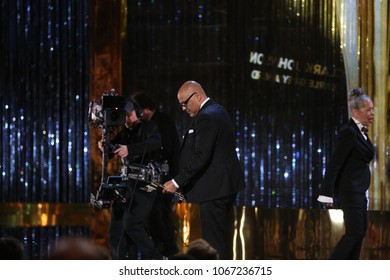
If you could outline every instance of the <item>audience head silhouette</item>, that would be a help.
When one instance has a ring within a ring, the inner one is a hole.
[[[23,260],[24,250],[23,242],[13,237],[2,237],[4,238],[0,238],[0,260]]]
[[[56,260],[107,260],[112,258],[108,250],[99,245],[93,243],[89,240],[84,238],[63,238],[58,241],[49,259]]]
[[[216,249],[213,248],[206,240],[202,239],[197,239],[189,243],[187,254],[199,260],[217,260],[219,259],[219,255]]]

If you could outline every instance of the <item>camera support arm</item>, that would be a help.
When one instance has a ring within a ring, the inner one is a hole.
[[[107,125],[103,125],[102,128],[103,147],[102,158],[102,169],[101,182],[96,194],[96,197],[92,195],[91,198],[92,198],[91,202],[94,206],[95,202],[95,198],[98,199],[103,191],[104,183],[105,185],[108,176],[107,167],[109,156],[109,147],[110,135],[109,130],[111,130],[105,126]]]
[[[106,126],[103,126],[102,133],[103,143],[102,162],[102,169],[101,184],[105,183],[107,178],[107,167],[109,156],[109,146],[110,136],[109,129],[106,128]]]

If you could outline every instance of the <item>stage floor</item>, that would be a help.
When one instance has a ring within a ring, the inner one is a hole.
[[[228,243],[231,250],[231,258],[235,260],[271,259],[303,260],[326,259],[343,233],[344,229],[341,210],[297,209],[266,209],[255,207],[235,207],[229,217]],[[87,204],[12,203],[0,204],[0,236],[12,235],[24,241],[26,259],[46,259],[58,238],[66,236],[84,236],[91,239],[96,243],[107,247],[108,233],[107,229],[110,217],[109,209],[97,210]],[[369,223],[361,254],[361,259],[390,259],[390,211],[369,211]],[[177,234],[177,243],[182,253],[186,251],[186,243],[201,237],[200,231],[199,214],[197,205],[182,203],[175,206],[173,213]]]

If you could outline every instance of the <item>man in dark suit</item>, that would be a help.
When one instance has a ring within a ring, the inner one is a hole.
[[[318,201],[329,207],[333,207],[333,197],[337,198],[344,215],[345,233],[336,246],[329,259],[359,259],[362,242],[367,229],[367,200],[366,193],[369,187],[371,176],[369,164],[374,156],[374,148],[367,134],[368,128],[373,122],[374,113],[372,100],[365,94],[361,88],[351,89],[348,98],[348,104],[351,114],[351,118],[348,122],[341,130],[337,139],[334,150],[327,167],[326,172]]]
[[[208,98],[201,85],[194,81],[187,81],[180,88],[177,95],[181,108],[193,118],[193,122],[184,137],[180,152],[179,165],[179,173],[171,180],[164,184],[164,192],[173,193],[180,187],[188,202],[198,203],[200,208],[200,216],[202,231],[202,238],[218,251],[220,259],[226,259],[228,255],[226,250],[225,235],[227,213],[232,206],[238,192],[245,187],[244,176],[236,153],[234,128],[230,118],[225,108]]]

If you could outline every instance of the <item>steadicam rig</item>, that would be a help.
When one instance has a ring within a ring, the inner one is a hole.
[[[146,192],[152,192],[163,188],[162,179],[164,175],[158,163],[151,160],[147,165],[137,164],[127,164],[121,168],[122,174],[118,176],[108,176],[106,182],[102,183],[100,188],[96,195],[97,196],[91,195],[91,199],[90,201],[93,206],[99,209],[106,208],[110,206],[111,201],[118,200],[122,202],[126,201],[123,194],[130,185],[131,184],[139,186],[137,188]],[[184,202],[185,200],[184,196],[181,193],[177,192],[173,194],[173,199],[177,202]]]
[[[131,163],[128,159],[121,158],[121,174],[118,176],[108,176],[107,171],[107,165],[109,156],[119,147],[110,142],[110,132],[114,131],[116,127],[124,125],[126,120],[126,112],[130,112],[137,109],[136,104],[123,97],[118,95],[114,89],[103,93],[101,99],[90,102],[89,109],[89,122],[91,126],[102,128],[102,144],[103,148],[102,155],[102,173],[100,186],[95,195],[91,193],[90,200],[90,204],[96,208],[100,209],[110,207],[112,201],[118,200],[122,202],[126,202],[125,195],[128,188],[132,185],[138,186],[137,188],[147,192],[151,192],[163,187],[162,182],[169,171],[167,164],[160,164],[154,161],[150,162],[147,165]],[[174,200],[180,202],[184,201],[184,197],[180,193],[176,193],[172,195]]]

